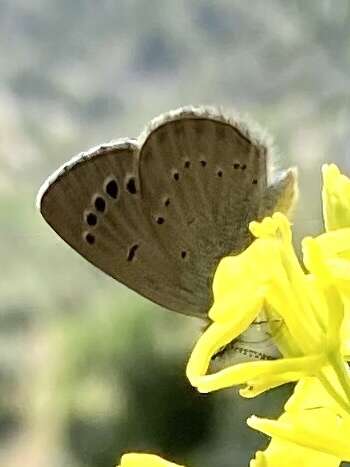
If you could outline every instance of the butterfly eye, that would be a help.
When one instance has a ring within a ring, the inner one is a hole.
[[[116,180],[114,179],[110,179],[112,180],[107,181],[105,185],[105,191],[106,193],[110,198],[117,199],[119,191],[119,188]]]

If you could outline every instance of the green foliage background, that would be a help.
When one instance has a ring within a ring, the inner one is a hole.
[[[7,467],[101,467],[113,466],[124,450],[152,450],[187,466],[221,466],[246,465],[254,450],[267,442],[243,423],[248,414],[277,415],[289,389],[272,392],[252,401],[241,401],[232,390],[207,396],[196,394],[185,380],[184,367],[201,327],[195,320],[165,312],[94,269],[65,245],[42,221],[34,206],[35,195],[44,178],[72,155],[91,146],[121,136],[136,136],[150,118],[164,111],[187,104],[215,104],[247,113],[273,133],[281,155],[276,163],[283,167],[297,165],[300,169],[301,196],[295,219],[296,237],[320,232],[320,163],[330,160],[338,164],[342,170],[350,172],[349,132],[350,14],[349,1],[256,0],[178,1],[147,0],[30,0],[1,0],[0,5],[0,327],[0,464]]]

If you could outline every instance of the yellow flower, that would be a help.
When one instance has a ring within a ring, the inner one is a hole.
[[[168,461],[158,456],[153,454],[137,453],[127,453],[122,456],[120,463],[118,467],[183,467]]]
[[[247,250],[237,256],[224,258],[219,265],[213,281],[214,303],[209,313],[212,323],[198,341],[189,360],[186,371],[190,382],[203,393],[234,385],[245,384],[240,392],[243,397],[253,397],[270,388],[292,381],[297,382],[294,393],[285,406],[285,411],[278,420],[263,419],[253,416],[248,419],[249,426],[273,438],[265,452],[258,451],[249,467],[337,467],[343,461],[350,461],[350,372],[345,360],[350,360],[350,180],[340,173],[336,165],[323,166],[323,208],[326,232],[315,238],[305,238],[302,243],[304,268],[299,262],[292,246],[292,235],[288,219],[282,214],[276,213],[260,222],[251,222],[250,229],[256,239]],[[213,356],[247,329],[263,310],[266,314],[272,337],[283,357],[272,361],[254,361],[232,365],[215,373],[207,374]],[[180,467],[154,454],[129,453],[122,456],[119,467]]]
[[[257,453],[256,460],[251,462],[251,467],[256,467],[265,465],[271,467],[281,467],[281,456],[288,454],[288,465],[296,464],[309,467],[315,466],[327,467],[338,466],[342,460],[350,461],[350,453],[349,435],[350,431],[350,415],[340,414],[338,405],[328,394],[316,378],[309,377],[303,379],[297,384],[294,393],[285,406],[285,412],[278,421],[260,418],[253,416],[248,419],[248,425],[272,437],[272,441],[266,451],[262,453]]]
[[[305,238],[302,243],[304,268],[299,262],[292,246],[292,236],[289,222],[283,214],[276,213],[260,222],[251,222],[250,229],[256,240],[240,255],[223,259],[218,266],[213,283],[214,303],[209,313],[212,323],[196,344],[187,366],[187,375],[192,385],[202,393],[240,384],[246,385],[240,392],[243,397],[253,397],[270,388],[292,381],[299,381],[295,394],[286,406],[286,412],[276,421],[253,417],[247,422],[253,427],[273,437],[270,447],[251,462],[252,467],[292,465],[327,466],[339,465],[341,460],[350,460],[350,374],[346,360],[350,360],[350,180],[339,172],[335,165],[324,165],[323,208],[326,232],[315,238]],[[263,309],[267,315],[273,339],[283,358],[272,361],[256,361],[236,364],[208,375],[209,366],[214,355],[245,331]]]
[[[244,252],[239,256],[225,258],[220,264],[216,273],[213,286],[215,303],[209,313],[213,323],[202,336],[195,347],[187,366],[187,375],[191,382],[201,393],[239,384],[247,384],[240,394],[248,397],[252,397],[270,388],[289,381],[295,381],[307,375],[316,375],[323,379],[327,379],[323,372],[327,365],[331,365],[345,385],[337,396],[345,409],[350,409],[350,385],[348,380],[343,378],[345,374],[345,367],[340,354],[340,332],[344,314],[343,301],[331,271],[322,255],[322,251],[317,242],[310,238],[304,240],[303,244],[304,254],[312,274],[305,274],[297,259],[292,246],[291,232],[288,221],[283,214],[277,213],[259,223],[253,222],[250,227],[257,240]],[[270,316],[278,316],[285,325],[273,336],[284,358],[273,361],[259,361],[237,364],[213,374],[206,374],[212,357],[216,352],[242,333],[257,316],[261,310],[262,304]]]

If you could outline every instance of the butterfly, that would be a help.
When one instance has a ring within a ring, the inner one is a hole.
[[[253,240],[247,226],[251,220],[259,220],[277,210],[288,213],[292,207],[297,193],[296,173],[294,169],[279,171],[273,169],[271,143],[260,132],[238,118],[215,108],[205,107],[184,107],[163,114],[152,120],[138,138],[125,138],[95,147],[71,159],[50,176],[38,192],[38,204],[41,214],[54,231],[78,253],[98,268],[135,291],[162,306],[180,313],[205,318],[213,302],[212,281],[215,270],[221,258],[242,252]]]

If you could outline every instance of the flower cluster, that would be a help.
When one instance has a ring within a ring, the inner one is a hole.
[[[347,362],[350,358],[350,180],[339,172],[335,165],[324,165],[323,170],[324,187],[322,192],[325,233],[315,238],[305,238],[302,243],[303,265],[299,262],[293,247],[290,223],[282,213],[276,213],[260,222],[252,222],[249,228],[256,239],[242,254],[221,259],[213,281],[214,303],[208,314],[212,323],[199,339],[188,362],[186,373],[189,380],[200,392],[209,392],[236,385],[243,385],[240,394],[244,397],[253,397],[269,389],[292,381],[297,383],[294,393],[285,406],[285,411],[278,420],[262,419],[254,416],[248,419],[248,425],[272,437],[267,451],[257,453],[250,467],[280,467],[284,465],[299,465],[332,467],[350,459],[350,372]],[[271,336],[282,357],[274,360],[237,363],[213,373],[208,373],[213,356],[245,331],[264,310],[270,324]],[[157,458],[154,462],[143,460],[138,466],[167,467],[173,465]],[[136,467],[136,463],[125,465],[121,467]]]

